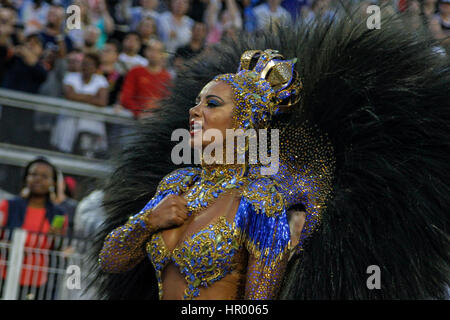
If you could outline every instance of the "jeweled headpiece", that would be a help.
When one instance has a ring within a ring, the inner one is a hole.
[[[236,107],[234,117],[233,117],[235,128],[252,129],[266,128],[273,115],[278,114],[282,108],[287,108],[299,102],[302,85],[297,73],[294,68],[297,59],[287,60],[275,50],[269,49],[264,51],[258,50],[252,50],[246,51],[242,54],[239,68],[237,73],[233,74],[225,74],[217,76],[214,80],[219,81],[224,81],[232,86],[236,100]]]
[[[300,203],[305,207],[306,215],[305,224],[296,249],[301,251],[305,241],[316,229],[320,223],[322,213],[330,196],[335,162],[333,149],[326,135],[322,133],[307,122],[296,124],[279,124],[271,118],[275,115],[291,111],[300,100],[303,85],[295,68],[296,59],[287,60],[277,51],[269,49],[263,51],[259,50],[246,51],[242,54],[238,71],[234,74],[225,74],[217,76],[214,80],[227,82],[234,91],[236,106],[233,117],[233,124],[235,129],[261,129],[270,127],[280,129],[280,139],[279,168],[278,173],[272,176],[273,180],[277,182],[283,195],[284,205],[288,208]],[[250,171],[257,171],[257,167],[251,167]]]

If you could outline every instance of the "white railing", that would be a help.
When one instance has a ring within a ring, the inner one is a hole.
[[[50,234],[28,232],[18,228],[13,230],[4,228],[0,230],[0,298],[4,300],[70,300],[91,298],[84,294],[89,274],[87,259],[90,240],[71,238]]]
[[[108,161],[106,160],[89,159],[84,157],[60,152],[53,151],[3,143],[0,142],[0,164],[10,165],[23,167],[36,158],[36,155],[44,156],[65,173],[68,174],[93,177],[104,177],[111,173],[111,167]]]
[[[132,113],[126,110],[124,110],[118,113],[111,107],[98,107],[88,104],[76,102],[61,98],[50,97],[45,95],[33,94],[8,89],[0,88],[0,105],[54,114],[59,114],[88,119],[96,120],[125,125],[134,125],[135,121],[132,117]]]
[[[111,107],[98,108],[92,105],[71,101],[64,99],[35,94],[31,94],[7,89],[0,88],[0,106],[10,107],[60,115],[64,115],[93,120],[97,120],[127,127],[133,127],[136,123],[129,111],[125,110],[118,113]],[[108,164],[105,160],[101,160],[83,157],[61,152],[38,149],[27,146],[22,146],[5,143],[0,142],[0,164],[19,166],[24,166],[38,155],[45,156],[64,172],[70,174],[93,177],[104,177],[110,173],[110,168]]]

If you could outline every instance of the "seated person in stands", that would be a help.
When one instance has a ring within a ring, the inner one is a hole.
[[[64,89],[65,97],[70,100],[91,104],[102,107],[107,105],[109,96],[108,90],[109,86],[107,81],[103,75],[96,74],[100,66],[100,60],[99,56],[93,53],[89,53],[84,55],[81,68],[81,72],[71,73],[67,74],[64,79]]]
[[[153,39],[145,49],[145,55],[148,60],[148,65],[136,67],[129,71],[126,77],[122,88],[121,99],[121,105],[126,108],[132,111],[135,117],[138,118],[151,115],[150,111],[158,107],[158,100],[168,95],[168,87],[170,83],[171,77],[170,73],[165,68],[167,57],[163,43],[159,40]],[[143,113],[144,110],[148,112]]]
[[[137,32],[129,32],[124,38],[122,42],[122,51],[119,56],[119,60],[124,66],[127,71],[136,66],[146,66],[148,63],[147,59],[138,54],[141,50],[142,42],[140,36]]]
[[[9,48],[6,56],[0,53],[0,69],[4,70],[2,81],[0,87],[13,90],[29,93],[37,93],[40,86],[46,79],[47,75],[47,70],[42,62],[43,47],[40,38],[37,34],[29,34],[24,44]],[[33,111],[10,107],[4,107],[2,111],[0,123],[0,141],[27,146],[36,146],[32,132],[33,124]]]
[[[52,132],[51,142],[53,146],[60,151],[69,152],[90,157],[95,157],[107,151],[107,137],[105,123],[97,120],[60,115]],[[108,82],[103,75],[97,74],[100,64],[100,59],[98,55],[93,53],[88,53],[84,55],[81,68],[81,72],[74,72],[66,74],[64,78],[64,96],[69,100],[86,103],[99,107],[103,107],[107,106],[109,97],[109,86]]]

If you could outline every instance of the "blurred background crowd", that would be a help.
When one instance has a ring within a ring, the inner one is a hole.
[[[87,0],[0,0],[0,87],[35,94],[64,98],[73,101],[85,103],[101,108],[108,106],[114,108],[115,112],[128,113],[137,120],[152,115],[151,110],[158,107],[158,100],[169,94],[167,88],[182,68],[186,60],[195,56],[223,38],[234,37],[241,32],[254,33],[269,27],[271,23],[286,23],[292,20],[332,19],[338,13],[334,10],[338,1],[323,0]],[[38,113],[31,116],[15,110],[3,112],[1,118],[0,141],[9,142],[89,156],[105,153],[108,148],[108,129],[104,124],[87,119],[81,121],[68,117],[56,117]],[[450,25],[450,0],[380,0],[376,1],[362,1],[361,17],[369,16],[363,9],[372,4],[386,5],[384,10],[392,12],[405,12],[404,19],[405,28],[417,33],[423,25],[437,39],[443,40],[444,46],[449,43]],[[70,15],[65,12],[70,5],[77,5],[80,9],[81,28],[69,30],[67,22]],[[24,128],[34,127],[36,133],[26,134]],[[445,48],[439,48],[443,54]]]

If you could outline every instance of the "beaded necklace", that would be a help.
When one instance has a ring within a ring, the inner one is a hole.
[[[245,169],[243,165],[231,165],[215,164],[215,165],[202,166],[202,170],[199,181],[198,179],[184,196],[187,201],[187,206],[189,210],[188,216],[195,215],[209,206],[224,192],[234,189],[238,189],[245,185],[245,183],[248,179],[245,175]]]

